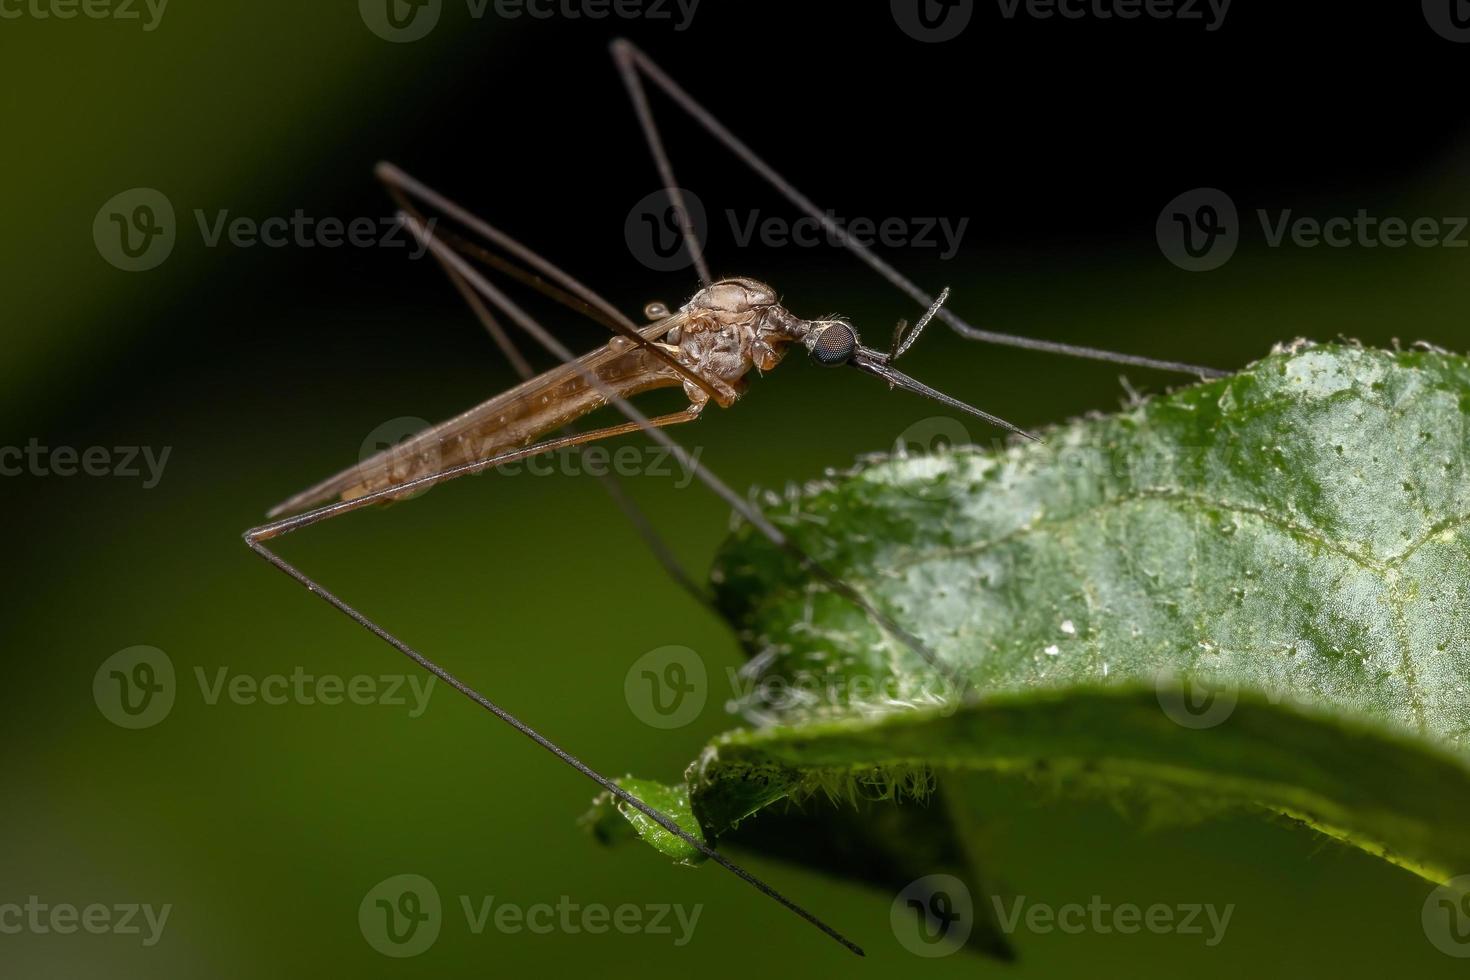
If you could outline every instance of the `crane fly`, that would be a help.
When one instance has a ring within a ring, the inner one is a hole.
[[[640,326],[586,286],[512,237],[387,163],[377,171],[399,208],[399,220],[435,259],[523,379],[519,385],[290,497],[269,512],[271,522],[244,532],[249,548],[355,622],[612,794],[860,956],[857,944],[533,728],[364,615],[267,547],[273,539],[373,504],[405,499],[439,483],[557,450],[640,431],[664,448],[767,538],[796,557],[808,574],[859,608],[897,641],[940,670],[950,673],[920,640],[795,546],[763,515],[671,439],[665,428],[694,421],[711,402],[728,409],[745,393],[750,373],[772,371],[795,348],[823,367],[847,366],[1023,437],[1036,438],[1006,421],[921,383],[893,366],[936,317],[965,339],[1208,377],[1221,372],[1197,366],[981,330],[967,323],[945,305],[948,289],[932,298],[862,244],[849,238],[833,218],[800,193],[632,44],[617,40],[612,51],[702,286],[677,312],[651,303]],[[822,224],[834,240],[918,303],[925,312],[911,328],[901,321],[887,350],[866,346],[846,318],[804,319],[787,309],[770,286],[749,278],[713,279],[695,236],[643,86],[645,77],[802,212]],[[580,357],[573,354],[481,272],[487,266],[600,323],[614,334],[607,344]],[[673,578],[699,597],[703,592],[673,558],[646,518],[611,485],[610,490]],[[681,388],[689,403],[683,410],[649,418],[628,400],[659,388]],[[502,323],[504,316],[563,363],[535,375]],[[626,422],[585,431],[573,428],[580,418],[608,406],[623,414]],[[458,230],[441,231],[430,210]]]
[[[333,499],[348,501],[430,475],[439,467],[465,464],[535,444],[541,437],[607,405],[611,397],[629,398],[658,388],[682,387],[690,403],[684,410],[651,420],[659,426],[694,420],[712,400],[726,409],[737,403],[751,369],[767,372],[777,367],[793,344],[806,348],[813,363],[825,366],[849,365],[886,381],[889,385],[926,395],[953,409],[967,412],[1031,440],[1036,437],[1004,421],[935,390],[893,368],[893,361],[911,345],[947,296],[947,290],[910,332],[897,332],[894,347],[884,353],[862,345],[854,328],[844,320],[805,320],[784,309],[769,286],[748,278],[730,278],[701,289],[683,308],[639,330],[640,343],[618,336],[599,349],[532,378],[454,418],[433,427],[306,490],[274,508],[269,516],[281,516]],[[631,423],[597,431],[600,438],[635,430],[640,426]]]

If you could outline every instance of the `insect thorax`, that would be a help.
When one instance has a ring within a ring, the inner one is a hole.
[[[752,368],[765,372],[779,365],[789,344],[799,340],[806,331],[806,322],[790,314],[778,303],[771,287],[747,278],[721,280],[701,290],[681,309],[687,319],[681,326],[677,340],[681,362],[711,382],[721,383],[731,389],[730,403],[744,390],[746,376]],[[703,404],[709,395],[687,381],[684,387],[692,401]]]

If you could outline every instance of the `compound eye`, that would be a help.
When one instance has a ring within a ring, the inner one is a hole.
[[[816,339],[811,349],[811,357],[814,362],[823,366],[837,366],[845,364],[852,358],[857,346],[857,337],[852,328],[841,322],[833,322],[824,328]]]

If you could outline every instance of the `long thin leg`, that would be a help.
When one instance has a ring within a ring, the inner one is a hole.
[[[804,570],[871,617],[881,627],[963,691],[970,690],[970,681],[964,674],[938,658],[919,639],[869,603],[858,591],[835,576],[778,530],[770,521],[709,470],[702,466],[665,434],[646,428],[648,436],[665,447],[687,468],[763,535],[794,558]],[[569,274],[507,234],[393,166],[383,162],[376,170],[395,195],[404,194],[425,202],[463,226],[477,232],[587,304],[606,313],[613,329],[642,343],[646,341],[614,306]],[[488,282],[451,243],[444,242],[411,205],[403,214],[406,225],[417,240],[433,252],[441,264],[509,317],[545,349],[565,362],[574,356],[504,294]],[[635,423],[644,417],[628,402],[605,391],[609,404]],[[691,376],[687,369],[668,358],[682,376]],[[703,389],[710,391],[703,379],[693,375]],[[595,378],[586,376],[594,387],[603,388]],[[662,349],[651,345],[649,349],[662,355]]]
[[[244,534],[247,545],[264,559],[356,622],[614,795],[804,919],[859,956],[862,948],[822,921],[678,826],[674,821],[607,779],[371,620],[271,550],[265,542],[307,526],[350,513],[370,504],[409,495],[456,477],[517,461],[534,454],[640,429],[669,452],[763,534],[794,557],[807,572],[856,605],[893,636],[950,677],[959,678],[956,672],[933,655],[920,641],[870,604],[864,597],[803,552],[762,515],[664,433],[663,426],[697,417],[693,406],[683,412],[650,420],[625,399],[612,394],[591,372],[583,375],[629,422],[605,429],[553,438],[535,446],[448,469],[251,529]],[[562,361],[574,361],[573,354],[413,215],[403,214],[404,223],[419,242],[429,248],[466,283]]]
[[[455,467],[248,530],[244,535],[247,545],[264,559],[366,629],[626,803],[809,922],[860,956],[862,949],[811,914],[679,827],[674,821],[607,779],[371,620],[271,550],[266,542],[295,530],[351,512],[378,501],[396,498],[460,476],[513,462],[529,455],[640,429],[669,452],[767,538],[793,556],[807,572],[859,607],[884,629],[946,675],[956,679],[957,673],[934,656],[920,641],[871,605],[860,593],[834,576],[790,541],[769,520],[665,434],[661,427],[695,417],[697,410],[692,407],[683,412],[650,420],[624,399],[614,395],[589,372],[585,376],[629,422],[590,433],[577,433],[548,440],[529,448]],[[513,302],[483,278],[463,256],[433,234],[421,220],[406,212],[402,218],[412,233],[466,286],[487,300],[561,360],[570,362],[574,356]],[[507,250],[547,267],[543,270],[576,293],[579,284],[505,235]],[[583,300],[605,302],[582,286]],[[642,339],[629,324],[629,332]]]
[[[516,374],[523,380],[529,380],[535,373],[533,368],[497,319],[467,284],[455,273],[441,262],[451,283],[511,365]]]
[[[630,95],[663,180],[671,196],[678,194],[673,172],[639,78],[645,75],[701,126],[807,216],[820,223],[831,236],[891,284],[915,300],[922,307],[931,307],[934,298],[865,246],[851,238],[837,222],[777,172],[632,43],[622,38],[611,43],[612,55]],[[972,326],[947,306],[938,311],[938,317],[962,337],[983,342],[1107,362],[1196,375],[1205,378],[1225,375],[1218,369],[988,331]],[[686,227],[686,240],[692,254],[699,255],[692,231]]]
[[[544,441],[540,444],[452,468],[346,502],[341,502],[248,530],[243,539],[256,554],[426,670],[606,790],[706,856],[812,924],[858,955],[864,955],[861,948],[812,914],[678,825],[675,821],[605,777],[433,661],[392,634],[270,549],[266,542],[305,527],[351,512],[405,492],[424,489],[459,476],[512,463],[544,452],[639,430],[657,431],[659,427],[686,422],[698,416],[692,408],[679,413]]]
[[[598,476],[599,483],[628,520],[668,576],[687,593],[702,605],[712,609],[714,604],[712,595],[700,585],[678,559],[638,505],[626,492],[617,476],[611,473],[603,473]],[[533,376],[534,370],[499,321],[466,281],[454,268],[434,252],[435,257],[455,288],[521,378],[527,380]],[[404,212],[423,224],[423,216],[396,182],[387,181],[389,194]],[[556,299],[581,312],[591,312],[589,305],[552,295]],[[580,431],[574,423],[563,428],[564,435]]]
[[[419,182],[392,164],[380,163],[377,168],[378,177],[390,186],[448,216],[457,223],[475,232],[554,282],[601,315],[594,317],[631,342],[644,346],[654,356],[714,399],[720,394],[706,379],[682,365],[662,348],[647,343],[631,320],[605,299],[566,272],[504,232]]]
[[[685,469],[695,475],[765,537],[793,557],[806,572],[868,615],[886,631],[957,686],[961,692],[970,691],[971,682],[962,672],[939,658],[921,641],[871,604],[860,592],[833,574],[788,538],[757,509],[735,492],[706,467],[702,466],[665,433],[648,424],[649,420],[631,403],[607,390],[596,378],[588,374],[587,381],[602,391],[608,404],[643,429],[650,439],[666,448]],[[548,351],[564,361],[573,360],[573,354],[507,296],[488,281],[460,255],[434,235],[426,226],[409,215],[403,215],[406,225],[419,243],[432,250],[455,270],[468,284],[535,339]]]
[[[613,44],[614,59],[637,115],[645,140],[652,155],[667,195],[678,216],[686,250],[692,258],[701,281],[705,285],[711,284],[712,276],[684,202],[682,190],[678,185],[673,172],[672,166],[633,58],[629,56],[638,54],[637,50],[625,42],[618,41]]]

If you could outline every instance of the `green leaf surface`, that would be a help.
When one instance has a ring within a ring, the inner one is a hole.
[[[603,792],[596,799],[585,821],[592,833],[605,843],[612,843],[633,833],[656,849],[683,864],[695,864],[704,859],[699,851],[634,807],[616,798],[609,792]],[[703,840],[703,831],[691,812],[688,789],[682,786],[667,786],[646,780],[627,777],[616,781],[618,786],[660,812],[672,818],[680,828]]]
[[[967,840],[971,817],[943,801],[975,772],[1025,773],[1071,787],[1142,799],[1177,813],[1243,806],[1283,814],[1439,882],[1470,869],[1470,642],[1470,485],[1466,472],[1470,361],[1438,352],[1296,345],[1235,375],[1057,428],[1039,445],[872,459],[774,502],[767,512],[797,544],[932,651],[934,663],[921,657],[749,527],[732,535],[714,569],[719,601],[751,655],[738,705],[747,723],[708,745],[686,774],[687,799],[705,835],[713,840],[782,801],[936,798],[954,841]],[[888,885],[902,877],[914,834],[869,838],[872,853],[894,851]],[[983,856],[970,855],[968,872],[978,880]]]

